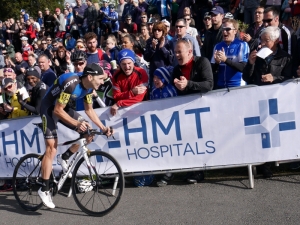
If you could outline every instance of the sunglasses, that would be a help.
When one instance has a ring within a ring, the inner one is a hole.
[[[84,48],[84,46],[82,45],[77,45],[76,48],[81,49],[79,48]]]
[[[228,27],[224,27],[223,26],[222,31],[224,31],[228,32],[232,30],[237,30],[234,28]]]
[[[211,20],[211,18],[209,17],[207,17],[203,19],[206,20],[204,21]]]
[[[143,18],[148,18],[144,16],[142,17],[141,18],[145,19]]]
[[[152,31],[156,32],[156,31],[160,32],[163,31],[159,29],[155,29]]]
[[[126,19],[128,21],[132,19]]]
[[[263,23],[270,23],[274,18],[270,19],[263,19]]]
[[[176,26],[176,28],[180,28],[180,29],[186,26],[178,26],[180,25]]]
[[[188,18],[184,18],[185,21],[190,21],[192,19]]]
[[[76,66],[81,66],[86,62],[74,62],[73,65]]]
[[[5,72],[14,72],[14,70],[10,68],[6,68],[2,71]]]

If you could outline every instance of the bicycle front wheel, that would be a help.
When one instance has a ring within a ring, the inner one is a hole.
[[[120,201],[124,187],[124,178],[122,170],[119,164],[112,156],[105,152],[95,151],[88,154],[89,162],[86,162],[83,158],[79,160],[74,169],[72,177],[72,192],[75,202],[82,211],[92,216],[104,216],[114,209]]]
[[[21,158],[15,168],[13,176],[13,192],[16,199],[22,208],[28,211],[35,211],[42,207],[42,202],[38,194],[38,191],[41,186],[38,182],[41,176],[41,164],[42,156],[35,154],[28,154]]]

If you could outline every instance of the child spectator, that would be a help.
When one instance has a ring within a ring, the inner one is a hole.
[[[150,95],[150,99],[152,100],[173,97],[177,96],[177,92],[174,86],[170,83],[171,79],[172,76],[171,76],[173,69],[174,68],[170,66],[168,67],[163,67],[157,68],[154,72],[153,81],[154,85]]]
[[[106,41],[106,54],[104,56],[104,60],[108,61],[109,62],[114,61],[112,60],[117,60],[117,58],[119,51],[117,45],[116,47],[117,43],[117,40],[114,35],[109,35],[107,40]]]

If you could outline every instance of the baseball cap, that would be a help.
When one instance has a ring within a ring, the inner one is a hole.
[[[132,51],[128,49],[125,49],[121,50],[118,54],[119,63],[120,63],[125,59],[131,59],[135,64],[135,53]]]
[[[58,12],[56,11],[61,11],[60,8],[56,8],[55,11]]]
[[[21,12],[21,13],[26,11],[23,9],[22,8],[20,12]]]
[[[128,19],[126,18],[131,18],[133,17],[129,14],[127,14],[125,18]]]
[[[224,16],[225,19],[234,19],[234,16],[229,12],[227,12]]]
[[[84,69],[82,77],[83,76],[91,75],[93,76],[102,75],[104,74],[103,70],[98,64],[94,63],[86,65],[86,67]]]
[[[210,12],[206,12],[204,15],[204,18],[211,18]]]
[[[15,83],[15,81],[11,78],[4,78],[2,81],[2,86],[5,87],[9,84],[11,83]]]
[[[25,36],[24,36],[19,39],[22,41],[28,41],[28,38]]]
[[[151,17],[147,23],[150,24],[156,23],[157,22],[156,18],[152,17]]]
[[[215,6],[215,8],[214,6],[210,12],[216,15],[219,14],[224,14],[224,12],[223,8],[219,6]]]

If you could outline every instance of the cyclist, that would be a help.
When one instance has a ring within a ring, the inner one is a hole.
[[[60,76],[49,89],[42,101],[42,105],[40,113],[43,124],[43,132],[46,146],[46,150],[42,162],[42,172],[43,186],[39,189],[38,193],[43,202],[43,204],[49,208],[55,208],[50,192],[49,184],[49,180],[52,169],[52,163],[57,151],[57,123],[58,121],[69,128],[77,131],[78,132],[84,132],[90,126],[88,122],[83,119],[80,114],[70,108],[67,104],[70,99],[76,100],[77,99],[84,98],[84,103],[85,111],[88,117],[109,137],[112,133],[111,129],[103,125],[92,107],[92,95],[93,89],[98,89],[101,84],[103,84],[104,72],[102,68],[97,64],[93,63],[86,66],[81,76],[75,73],[67,73]],[[79,146],[74,144],[62,155],[62,160],[59,161],[66,163],[68,158],[78,150]],[[89,143],[92,139],[92,137],[88,137],[87,140]]]

